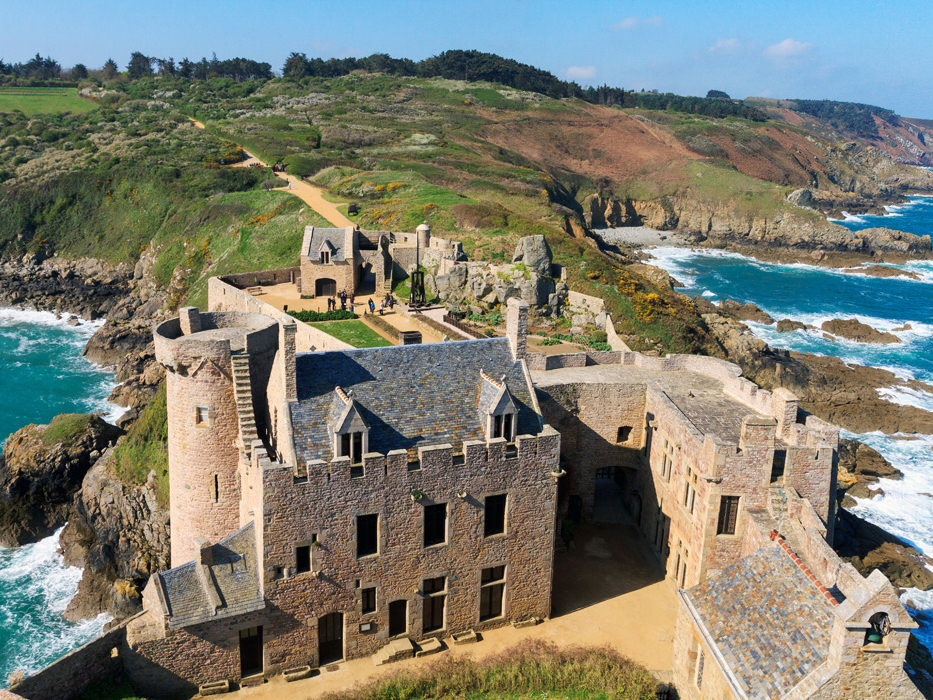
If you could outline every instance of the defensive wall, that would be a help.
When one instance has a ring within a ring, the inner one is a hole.
[[[242,284],[252,286],[255,279],[260,279],[259,285],[280,283],[274,280],[285,281],[297,268],[289,268],[282,270],[273,270],[260,273],[249,273],[219,277],[212,277],[208,282],[208,310],[213,311],[239,311],[265,314],[280,322],[293,323],[295,319],[276,307],[249,293],[246,288],[238,286]],[[306,323],[297,323],[295,338],[296,352],[322,351],[350,349],[352,346]]]

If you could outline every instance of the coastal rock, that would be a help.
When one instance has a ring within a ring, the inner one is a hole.
[[[839,442],[837,486],[837,496],[844,507],[849,507],[855,503],[852,497],[861,498],[875,498],[885,493],[877,484],[880,478],[899,480],[903,478],[903,473],[892,465],[878,452],[866,444],[856,440],[842,438]]]
[[[27,425],[7,438],[0,460],[0,546],[17,546],[39,540],[49,535],[66,522],[72,501],[93,461],[91,455],[104,449],[121,434],[120,430],[94,415],[62,414],[53,419],[48,425]]]
[[[852,273],[882,278],[897,277],[905,277],[911,279],[917,280],[921,279],[920,275],[912,271],[884,265],[870,265],[854,268],[849,268],[845,271]]]
[[[640,263],[627,266],[626,269],[638,275],[659,287],[671,289],[684,286],[683,284],[672,277],[667,271],[655,266]]]
[[[782,319],[777,321],[776,328],[777,332],[792,332],[796,330],[803,330],[807,328],[807,325],[801,322],[788,319]]]
[[[895,586],[903,588],[914,587],[924,590],[933,589],[933,572],[928,567],[933,566],[933,560],[925,556],[916,549],[876,526],[843,509],[839,509],[835,526],[834,547],[840,557],[850,562],[862,575],[867,576],[875,569],[879,569]]]
[[[835,336],[845,338],[859,342],[891,344],[901,342],[900,338],[891,333],[879,331],[853,318],[854,319],[834,319],[824,322],[821,326],[822,330]]]
[[[135,485],[121,481],[114,471],[112,450],[108,450],[85,475],[60,541],[66,564],[84,568],[77,593],[64,613],[68,619],[79,620],[107,611],[119,620],[138,611],[141,605],[139,594],[150,575],[169,566],[169,512],[158,503],[153,484]]]
[[[751,321],[763,324],[769,324],[774,323],[774,319],[756,305],[751,303],[740,304],[739,302],[729,299],[724,299],[720,304],[719,309],[722,314],[727,315],[740,321]]]
[[[550,275],[552,260],[551,250],[543,234],[520,238],[513,254],[512,262],[521,262],[531,270],[542,275]]]

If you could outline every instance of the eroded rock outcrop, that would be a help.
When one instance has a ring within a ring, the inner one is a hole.
[[[839,443],[838,460],[837,492],[844,508],[855,504],[852,497],[869,498],[885,493],[877,484],[880,478],[899,480],[903,478],[903,473],[892,465],[878,452],[864,443],[856,440],[842,438]]]
[[[825,332],[835,336],[859,342],[888,344],[901,343],[900,338],[894,334],[880,331],[853,318],[854,319],[834,319],[823,322],[820,328]]]
[[[28,425],[14,433],[6,440],[0,460],[0,546],[18,546],[47,537],[66,522],[74,496],[91,466],[105,448],[117,439],[122,432],[95,415],[62,414],[46,425]]]
[[[106,610],[118,619],[138,612],[140,605],[139,593],[151,574],[169,567],[169,511],[158,504],[154,484],[132,485],[120,480],[114,471],[112,451],[108,451],[85,475],[68,522],[59,539],[67,564],[84,568],[78,591],[66,610],[66,617],[76,620],[96,615]]]

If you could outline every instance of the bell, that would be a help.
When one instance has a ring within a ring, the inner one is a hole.
[[[876,630],[873,630],[867,634],[867,643],[882,643],[883,639],[882,635]]]

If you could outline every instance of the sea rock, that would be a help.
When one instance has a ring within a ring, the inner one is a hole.
[[[512,262],[521,262],[531,270],[542,275],[551,275],[552,254],[544,235],[535,235],[520,238],[512,258]]]
[[[895,277],[905,277],[916,280],[921,279],[920,275],[912,271],[884,265],[872,265],[861,267],[846,270],[853,273],[882,278]]]
[[[764,324],[769,324],[774,323],[774,319],[768,314],[754,304],[750,303],[740,304],[739,302],[729,299],[724,299],[721,303],[719,307],[721,313],[732,317],[740,321],[751,321]]]
[[[777,332],[791,332],[797,330],[803,330],[807,328],[807,325],[801,322],[788,319],[782,319],[777,321],[776,328]]]
[[[665,270],[656,266],[638,263],[627,266],[626,270],[630,271],[647,280],[657,286],[662,288],[673,289],[677,287],[683,287],[684,285],[675,279]]]
[[[91,453],[102,451],[121,434],[120,430],[94,415],[62,414],[46,425],[27,425],[7,438],[0,460],[0,546],[17,546],[39,540],[49,535],[65,523],[75,494],[92,463]]]
[[[69,620],[80,620],[107,611],[120,620],[140,610],[141,603],[139,594],[151,574],[169,567],[169,511],[157,501],[153,478],[141,485],[126,483],[117,476],[114,470],[112,450],[108,450],[86,474],[60,539],[66,565],[84,567],[77,593],[64,613]]]
[[[900,338],[892,333],[879,331],[853,318],[851,319],[834,319],[824,322],[820,328],[827,333],[859,342],[891,344],[901,342]]]
[[[903,588],[914,587],[924,590],[933,589],[933,572],[928,567],[933,566],[933,560],[879,527],[864,520],[844,509],[838,509],[833,545],[840,556],[851,563],[863,575],[867,576],[873,569],[878,569],[889,578],[895,586]]]

